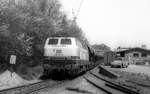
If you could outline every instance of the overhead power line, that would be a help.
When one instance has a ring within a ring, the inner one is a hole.
[[[79,13],[84,0],[81,0],[79,6],[78,6],[76,14],[75,14],[73,10],[72,11],[73,17],[74,15],[74,20],[76,20]]]
[[[77,11],[76,16],[77,17],[79,13],[84,0],[81,0],[80,4]]]

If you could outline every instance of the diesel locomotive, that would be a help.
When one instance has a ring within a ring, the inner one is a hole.
[[[55,75],[60,73],[66,75],[74,76],[87,71],[97,65],[95,64],[97,63],[92,63],[95,61],[94,56],[94,51],[87,45],[83,45],[77,38],[73,37],[48,37],[45,43],[44,50],[44,65],[43,63],[44,71],[44,75],[50,75],[54,74]]]

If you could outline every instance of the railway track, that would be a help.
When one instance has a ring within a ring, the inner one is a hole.
[[[56,85],[64,83],[66,81],[56,81],[48,80],[44,80],[39,82],[26,85],[15,87],[3,90],[0,91],[0,94],[28,94],[32,93],[33,94],[33,93],[46,88],[50,88]]]
[[[138,91],[129,89],[119,85],[118,84],[106,79],[105,79],[99,75],[91,71],[90,71],[85,75],[83,76],[84,78],[85,79],[90,83],[96,87],[100,89],[108,94],[141,94]],[[69,81],[56,81],[48,80],[44,80],[39,82],[26,85],[15,87],[8,89],[2,90],[1,89],[0,94],[37,94],[36,92],[40,91],[40,90],[54,87],[54,86],[62,84],[67,82]]]
[[[140,94],[138,91],[138,90],[129,89],[129,88],[122,86],[118,84],[107,79],[105,79],[99,75],[96,74],[90,71],[83,77],[87,80],[87,81],[96,87],[102,90],[108,94]]]

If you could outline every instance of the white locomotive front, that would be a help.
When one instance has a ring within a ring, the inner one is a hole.
[[[88,50],[84,48],[80,41],[75,38],[71,37],[51,37],[47,39],[45,44],[44,51],[45,60],[52,62],[53,61],[62,61],[66,60],[64,61],[71,60],[87,60],[89,59]]]

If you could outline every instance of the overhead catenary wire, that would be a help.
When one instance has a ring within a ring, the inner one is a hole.
[[[77,11],[76,16],[77,17],[79,13],[84,0],[81,0],[80,4]]]
[[[73,13],[72,11],[74,18],[74,20],[76,20],[79,13],[84,0],[81,0],[79,6],[78,6],[76,14],[75,14],[73,10],[72,9]]]

